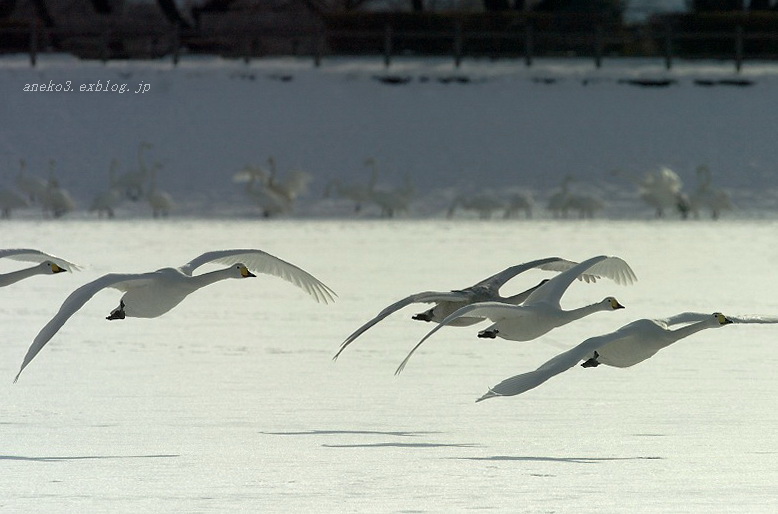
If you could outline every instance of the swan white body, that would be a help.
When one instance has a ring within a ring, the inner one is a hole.
[[[171,194],[157,187],[157,170],[163,166],[158,162],[153,165],[151,172],[150,186],[147,197],[148,202],[152,209],[152,214],[155,218],[168,216],[171,210],[175,207],[175,203]]]
[[[688,312],[664,319],[642,319],[634,321],[611,333],[590,338],[573,348],[554,357],[533,371],[508,378],[492,388],[476,401],[480,401],[498,396],[512,396],[525,392],[538,386],[554,376],[572,368],[582,360],[584,367],[594,367],[600,364],[623,368],[635,365],[651,357],[663,348],[707,328],[714,328],[733,323],[778,323],[778,318],[758,317],[739,317],[725,316],[720,313],[708,314]],[[670,328],[678,324],[686,325],[675,330]]]
[[[96,212],[100,218],[104,215],[109,218],[113,218],[115,214],[115,210],[121,203],[123,199],[123,195],[122,191],[117,185],[117,181],[115,177],[115,172],[118,166],[118,161],[113,158],[109,170],[109,188],[95,195],[88,212]]]
[[[717,187],[712,184],[712,178],[710,170],[707,166],[701,166],[697,168],[698,188],[690,197],[691,209],[696,219],[699,218],[701,210],[709,209],[712,219],[718,219],[722,212],[734,209],[729,193],[727,191]]]
[[[48,184],[47,180],[39,177],[26,174],[26,162],[24,159],[20,159],[20,171],[16,178],[16,184],[19,189],[26,194],[30,201],[33,202],[38,201],[45,196]]]
[[[506,201],[493,191],[483,191],[473,195],[460,195],[456,197],[449,207],[446,216],[452,218],[457,208],[465,210],[473,211],[477,214],[479,219],[489,219],[493,216],[495,212],[501,211],[506,212],[508,205]]]
[[[563,272],[575,267],[578,263],[557,257],[549,257],[528,262],[510,267],[471,286],[460,290],[444,291],[430,291],[413,294],[390,305],[350,335],[342,344],[334,358],[337,359],[341,352],[358,337],[370,328],[393,313],[409,305],[416,303],[436,303],[435,307],[416,315],[412,319],[439,323],[464,306],[478,302],[500,302],[516,305],[521,303],[544,282],[535,287],[514,296],[504,297],[500,295],[500,288],[511,279],[530,269],[537,269],[548,271]],[[469,326],[484,320],[486,316],[460,316],[455,319],[449,320],[448,325],[455,326]],[[597,278],[594,274],[579,273],[577,278],[593,283]]]
[[[138,168],[137,170],[127,172],[121,175],[114,181],[113,186],[122,192],[124,196],[132,201],[138,201],[143,197],[148,174],[148,169],[145,162],[144,155],[144,150],[153,148],[152,144],[143,140],[139,145],[137,150]]]
[[[16,380],[22,371],[73,314],[98,292],[106,288],[113,288],[125,292],[118,308],[113,310],[107,319],[122,319],[126,317],[151,318],[159,317],[175,307],[190,294],[207,285],[229,278],[245,278],[255,276],[249,270],[277,276],[299,287],[319,301],[326,303],[334,300],[335,293],[327,286],[302,269],[261,250],[249,249],[236,249],[207,252],[178,268],[164,268],[153,272],[136,274],[107,274],[78,288],[66,298],[58,312],[37,335],[27,353]],[[204,264],[223,264],[230,267],[193,277],[192,272]]]
[[[35,275],[53,274],[81,269],[77,265],[68,261],[41,251],[32,249],[2,249],[0,252],[0,258],[7,258],[20,261],[33,262],[38,264],[32,267],[4,274],[0,274],[0,287],[4,287]]]
[[[562,310],[559,302],[562,296],[572,282],[584,273],[612,279],[618,284],[632,284],[636,279],[635,274],[626,262],[619,258],[602,255],[584,261],[561,273],[533,291],[521,305],[513,305],[502,302],[491,301],[475,303],[462,307],[447,317],[418,342],[395,372],[400,373],[419,346],[438,330],[463,316],[477,316],[489,318],[493,323],[491,327],[479,333],[479,337],[499,337],[510,340],[525,341],[534,339],[556,328],[596,312],[624,308],[614,297],[608,297],[599,302],[569,311]]]

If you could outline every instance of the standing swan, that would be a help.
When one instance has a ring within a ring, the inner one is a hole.
[[[35,266],[17,271],[4,274],[0,274],[0,287],[4,287],[35,275],[52,274],[81,269],[76,264],[43,252],[33,249],[2,249],[0,252],[0,258],[7,258],[20,261],[32,262],[39,263]]]
[[[521,303],[536,289],[546,282],[545,280],[533,288],[516,295],[508,297],[502,297],[499,292],[500,288],[512,278],[530,269],[562,272],[579,264],[557,257],[550,257],[531,261],[510,267],[467,288],[449,291],[430,291],[413,294],[388,306],[372,319],[360,327],[346,339],[333,359],[337,358],[357,337],[382,320],[398,310],[415,303],[437,303],[433,308],[413,316],[414,320],[440,323],[454,312],[466,305],[478,302],[494,301],[516,305]],[[484,320],[483,316],[477,317],[461,317],[448,323],[453,326],[469,326]],[[597,276],[589,274],[581,274],[579,278],[588,282],[594,282]]]
[[[318,301],[326,303],[334,300],[335,293],[330,288],[302,269],[263,251],[252,249],[233,249],[208,252],[177,268],[165,268],[152,272],[136,274],[107,274],[78,288],[66,298],[58,312],[43,328],[35,338],[26,355],[14,382],[18,379],[22,371],[73,314],[98,292],[105,288],[113,288],[124,292],[118,307],[112,311],[106,319],[113,320],[127,317],[150,318],[158,317],[174,308],[190,294],[205,286],[225,279],[256,277],[251,271],[278,276],[304,290]],[[227,264],[224,269],[192,276],[193,271],[203,264]]]
[[[463,316],[474,316],[487,317],[493,322],[492,326],[478,333],[479,337],[494,338],[498,336],[505,339],[520,341],[532,340],[554,329],[599,311],[616,310],[624,307],[613,297],[608,297],[597,303],[570,310],[562,310],[559,302],[563,294],[574,280],[584,273],[610,278],[618,284],[632,284],[637,278],[627,263],[620,258],[601,255],[584,261],[554,277],[531,293],[521,306],[492,301],[476,303],[462,307],[447,317],[427,334],[410,352],[397,369],[396,374],[400,373],[418,347],[436,331]]]
[[[736,317],[726,316],[720,313],[706,314],[688,312],[664,319],[640,319],[632,322],[611,333],[587,339],[577,346],[556,356],[533,371],[512,377],[489,389],[490,390],[475,402],[498,396],[512,396],[522,393],[538,386],[554,376],[572,368],[581,360],[583,367],[595,367],[601,364],[623,368],[630,367],[651,357],[663,348],[705,329],[714,328],[733,323],[778,323],[778,318],[754,317]],[[677,324],[687,324],[680,328],[674,330],[670,327]]]

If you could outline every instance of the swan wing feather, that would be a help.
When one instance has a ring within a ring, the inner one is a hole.
[[[600,255],[586,260],[564,271],[543,285],[531,294],[523,305],[529,305],[544,302],[559,307],[559,302],[563,294],[574,280],[584,273],[595,276],[608,278],[621,285],[628,285],[637,280],[635,274],[626,262],[622,258]]]
[[[508,378],[493,387],[489,388],[488,392],[475,401],[478,402],[498,396],[512,396],[520,394],[538,386],[553,377],[573,367],[588,355],[598,348],[617,338],[616,332],[603,336],[592,337],[571,349],[557,355],[540,366],[535,370]]]
[[[15,383],[23,370],[74,313],[78,311],[82,306],[98,292],[106,288],[113,288],[125,291],[132,286],[141,286],[152,279],[152,272],[143,274],[107,274],[78,288],[67,297],[56,314],[40,331],[27,351],[20,369],[14,380]]]
[[[62,268],[68,271],[72,271],[81,270],[80,266],[59,257],[34,249],[2,249],[0,252],[0,258],[9,258],[15,260],[29,262],[41,263],[47,260],[50,260]]]
[[[433,303],[447,301],[464,301],[468,299],[465,293],[456,291],[448,292],[434,292],[430,291],[411,295],[396,302],[383,309],[379,314],[361,326],[350,335],[341,345],[339,350],[333,358],[335,361],[346,347],[367,330],[393,313],[409,305],[416,303]]]
[[[268,274],[281,278],[304,290],[317,301],[325,303],[333,302],[336,295],[333,290],[304,270],[290,263],[261,250],[253,249],[233,249],[207,252],[197,257],[179,268],[182,272],[190,276],[200,266],[210,263],[229,265],[241,263],[253,272]]]
[[[521,310],[512,305],[499,302],[478,302],[461,307],[448,316],[426,334],[412,349],[395,371],[396,375],[402,372],[411,357],[420,346],[438,330],[455,320],[463,316],[482,317],[486,317],[493,321],[497,318],[503,317],[503,313],[517,315],[521,315]]]

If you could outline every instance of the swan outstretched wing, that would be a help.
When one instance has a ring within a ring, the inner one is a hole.
[[[152,280],[153,272],[143,274],[108,274],[101,277],[80,287],[71,293],[65,300],[57,313],[40,331],[29,348],[19,371],[14,380],[15,383],[23,370],[74,313],[78,311],[82,306],[98,292],[106,288],[113,288],[125,291],[131,286],[140,286]]]
[[[41,263],[47,260],[54,262],[58,266],[68,271],[76,271],[82,268],[78,265],[68,261],[59,257],[34,249],[2,249],[0,252],[0,258],[9,258],[15,260],[29,262]]]
[[[561,373],[573,367],[579,362],[598,348],[608,343],[617,337],[616,332],[602,336],[592,337],[577,346],[554,357],[540,366],[536,370],[514,376],[504,380],[495,386],[490,388],[486,393],[475,401],[478,402],[498,396],[513,396],[527,391],[540,385],[552,377]]]
[[[316,301],[326,303],[333,302],[336,295],[333,290],[307,272],[292,264],[261,250],[253,249],[232,249],[204,253],[181,267],[180,270],[187,275],[192,275],[193,271],[204,264],[211,263],[230,265],[242,263],[253,272],[274,275],[291,283],[302,289],[312,296]]]
[[[539,288],[531,294],[524,304],[529,305],[544,302],[559,307],[559,301],[566,290],[574,280],[584,273],[598,277],[606,277],[621,285],[628,285],[637,280],[635,274],[626,262],[620,258],[601,255],[586,260],[564,271]]]
[[[405,307],[414,303],[434,303],[446,301],[465,301],[469,298],[466,293],[461,291],[443,292],[434,292],[430,291],[411,295],[390,305],[384,309],[376,316],[364,324],[351,334],[341,345],[340,349],[333,358],[334,361],[345,349],[350,344],[358,337],[370,328],[393,313]]]
[[[455,320],[463,316],[480,317],[488,318],[493,321],[497,318],[501,318],[505,316],[520,316],[523,312],[514,305],[498,302],[480,302],[467,305],[460,308],[448,316],[426,334],[412,349],[395,371],[396,375],[402,372],[413,353],[430,337],[438,330]]]
[[[473,287],[487,287],[494,290],[498,290],[511,279],[524,272],[531,269],[538,269],[546,271],[563,272],[575,266],[579,263],[558,257],[549,257],[535,260],[509,267],[502,271],[477,283]],[[599,276],[582,272],[577,278],[588,283],[596,281]]]

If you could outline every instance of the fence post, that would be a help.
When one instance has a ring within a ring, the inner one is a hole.
[[[32,67],[35,67],[37,62],[38,42],[38,20],[37,16],[32,19],[30,30],[30,43],[29,47],[30,61]]]
[[[595,29],[594,53],[595,55],[595,64],[596,68],[600,68],[602,64],[603,44],[603,29],[602,25],[598,24]]]
[[[665,69],[670,70],[672,66],[672,62],[673,46],[672,39],[673,41],[672,29],[670,23],[666,21],[665,26],[665,40],[664,51]]]
[[[461,62],[462,58],[463,44],[463,28],[461,19],[457,19],[455,23],[454,46],[453,44],[455,67],[459,69]]]
[[[525,64],[528,68],[532,65],[534,47],[533,49],[534,40],[533,27],[531,23],[526,23],[524,27],[525,27]]]
[[[741,71],[743,58],[744,48],[743,40],[744,38],[744,33],[742,25],[738,24],[736,27],[735,40],[735,66],[738,73]]]
[[[175,68],[179,62],[180,54],[180,34],[181,28],[180,23],[176,22],[174,26],[172,37],[173,41],[173,64]]]
[[[391,62],[392,46],[392,41],[393,37],[392,32],[392,28],[391,24],[387,22],[385,26],[384,37],[384,63],[385,67],[389,67]]]
[[[111,29],[109,24],[105,23],[103,26],[103,30],[101,36],[101,60],[104,65],[110,58],[110,49]]]
[[[315,67],[320,67],[322,58],[323,51],[325,43],[325,32],[326,28],[320,28],[315,35],[315,40],[314,47],[315,45],[314,64]]]

